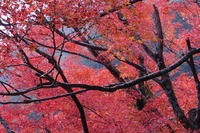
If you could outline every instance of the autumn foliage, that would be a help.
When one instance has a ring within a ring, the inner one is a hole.
[[[68,132],[79,133],[85,132],[110,133],[130,133],[166,132],[175,133],[198,131],[200,128],[200,55],[200,0],[194,0],[177,1],[158,0],[81,0],[4,0],[0,2],[0,96],[0,131],[11,133],[64,133]]]

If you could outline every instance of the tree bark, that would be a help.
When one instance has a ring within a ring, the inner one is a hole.
[[[173,88],[169,74],[168,73],[161,76],[161,78],[162,78],[160,83],[159,83],[162,88],[167,96],[169,102],[172,108],[174,113],[180,122],[184,127],[186,129],[192,128],[192,126],[189,120],[186,116],[183,111],[179,105],[173,89]],[[157,47],[156,48],[156,53],[157,54],[153,55],[153,59],[154,59],[160,71],[161,70],[166,68],[166,66],[164,61],[163,52],[164,43],[163,38],[163,34],[161,22],[158,9],[157,8],[155,5],[153,5],[154,9],[153,18],[155,25],[155,29],[157,33],[158,43]]]
[[[7,133],[15,133],[9,126],[7,122],[5,121],[1,115],[0,116],[0,121],[2,125],[3,125],[6,130]]]

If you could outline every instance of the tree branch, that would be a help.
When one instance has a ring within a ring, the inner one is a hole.
[[[157,56],[156,58],[156,54],[152,52],[148,46],[145,44],[143,43],[141,44],[146,53],[156,62]]]
[[[64,33],[57,29],[55,29],[55,32],[59,35],[63,37],[67,40],[71,42],[79,45],[84,46],[88,48],[89,48],[96,50],[105,51],[108,49],[98,46],[92,45],[88,43],[77,41],[72,39],[68,39],[68,38]]]
[[[116,7],[111,9],[106,12],[107,11],[105,11],[101,13],[100,12],[100,17],[103,17],[109,14],[110,13],[112,13],[119,10],[123,8],[123,6],[118,6]],[[131,0],[128,2],[130,3],[126,5],[124,4],[126,6],[130,6],[138,2],[143,1],[141,0]]]
[[[35,102],[41,102],[45,101],[52,100],[56,99],[70,96],[75,95],[88,91],[89,90],[79,90],[81,91],[72,92],[65,94],[55,96],[51,97],[44,98],[38,99],[28,99],[23,101],[17,102],[13,101],[5,102],[0,102],[0,104],[27,104]]]
[[[59,87],[56,85],[52,85],[52,83],[50,82],[46,82],[48,83],[39,84],[33,87],[29,88],[24,91],[11,92],[13,93],[9,92],[5,93],[6,92],[0,92],[0,95],[5,96],[16,96],[23,95],[30,92],[38,90],[44,88],[50,88]],[[30,99],[29,97],[28,99]]]
[[[200,53],[200,48],[196,49],[193,49],[186,54],[179,60],[175,63],[163,69],[153,73],[147,75],[134,80],[128,81],[130,82],[117,83],[108,85],[103,87],[99,86],[93,86],[85,84],[74,84],[64,83],[58,82],[57,84],[64,87],[75,87],[84,88],[90,90],[96,90],[109,92],[113,92],[119,89],[127,88],[135,85],[141,82],[150,80],[151,79],[164,75],[170,72],[178,67],[185,62],[193,55]]]
[[[120,88],[125,88],[129,87],[133,85],[135,85],[143,81],[146,81],[154,78],[157,77],[161,76],[168,73],[169,72],[175,69],[188,60],[191,56],[196,54],[199,53],[200,53],[200,48],[196,49],[193,49],[186,54],[179,60],[175,63],[163,69],[145,76],[137,79],[136,80],[132,80],[128,82],[119,84],[119,83],[115,85],[116,84],[114,84],[107,86],[109,89],[109,86],[113,86],[110,89],[114,91]]]
[[[7,122],[5,121],[1,115],[0,116],[0,121],[2,125],[3,125],[7,132],[8,133],[15,133],[9,126]]]
[[[194,122],[195,120],[195,125],[194,125],[196,129],[199,129],[200,127],[200,83],[197,72],[195,67],[194,62],[193,56],[191,56],[187,62],[191,69],[193,74],[194,80],[196,84],[197,93],[198,101],[198,109],[194,110],[196,111],[195,115],[196,114],[195,118]],[[189,38],[186,39],[187,46],[189,51],[192,50],[191,44]]]
[[[155,28],[157,33],[155,34],[157,34],[158,42],[159,45],[157,47],[157,52],[158,56],[160,59],[163,58],[163,45],[164,47],[163,40],[163,34],[161,22],[158,10],[156,6],[154,5],[153,4],[154,9],[153,18],[155,24]]]

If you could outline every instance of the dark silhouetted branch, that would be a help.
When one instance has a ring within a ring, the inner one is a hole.
[[[0,104],[27,104],[35,102],[41,102],[45,101],[52,100],[56,99],[70,96],[75,95],[88,91],[89,90],[82,90],[78,91],[65,94],[55,96],[46,98],[36,99],[30,99],[18,102],[16,101],[2,102],[0,102]]]
[[[1,115],[0,116],[0,121],[2,125],[3,125],[6,130],[7,133],[15,133],[9,126],[7,122],[5,121]]]

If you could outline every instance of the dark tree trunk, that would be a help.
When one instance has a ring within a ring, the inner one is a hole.
[[[174,113],[180,122],[184,127],[186,129],[192,128],[192,126],[189,121],[187,117],[185,115],[183,111],[179,105],[177,99],[173,90],[173,89],[170,78],[168,74],[167,74],[163,76],[162,77],[162,83],[160,84],[164,91],[167,96],[169,102],[172,108]]]

